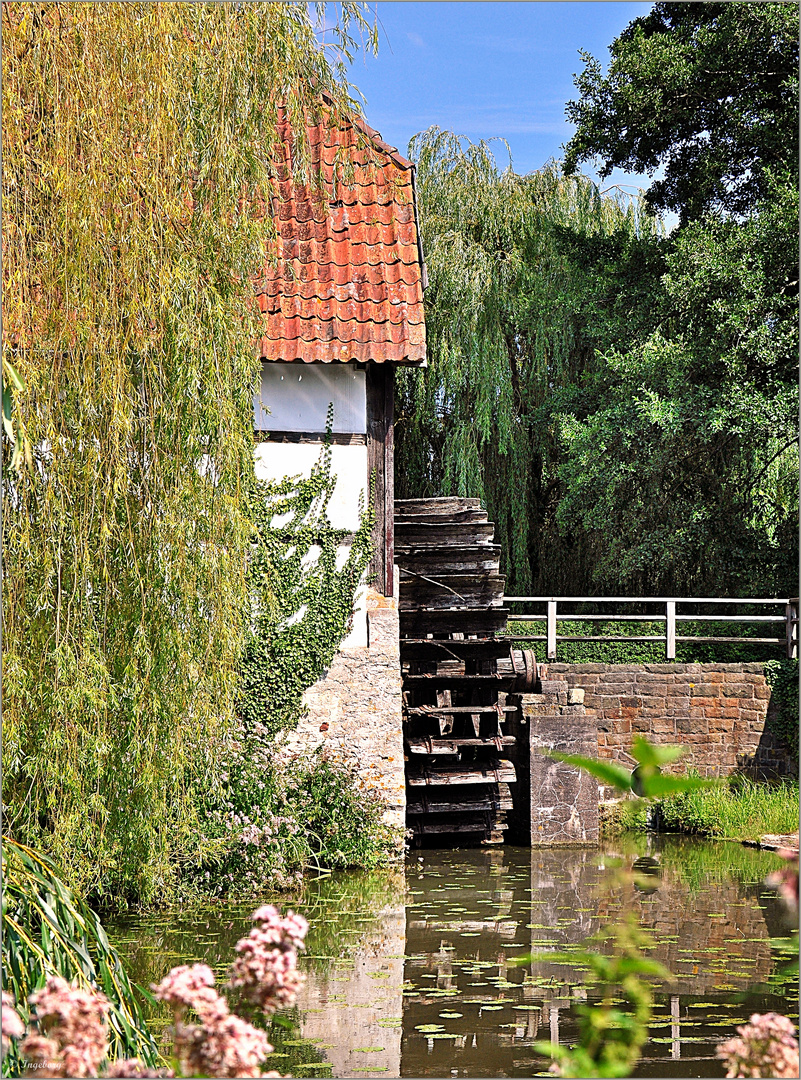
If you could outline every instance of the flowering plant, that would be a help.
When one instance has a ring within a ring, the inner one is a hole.
[[[21,1040],[19,1050],[27,1076],[50,1077],[276,1077],[281,1074],[261,1071],[261,1064],[273,1050],[265,1033],[232,1012],[227,1000],[215,988],[215,976],[206,964],[176,966],[153,990],[155,997],[171,1006],[173,1013],[171,1066],[152,1070],[136,1058],[110,1061],[103,1073],[99,1071],[108,1053],[107,997],[94,988],[81,988],[56,975],[49,978],[44,988],[29,997],[36,1011],[36,1025],[28,1034],[9,994],[2,994],[3,1053],[8,1049],[12,1038]],[[265,1016],[293,1003],[303,978],[297,969],[297,954],[303,947],[308,925],[303,917],[289,912],[284,918],[272,905],[264,905],[253,913],[254,928],[236,946],[237,957],[229,969],[228,989],[238,988],[247,1001],[258,1006]]]
[[[747,1024],[737,1028],[739,1036],[731,1039],[717,1047],[717,1054],[727,1065],[727,1078],[759,1078],[763,1077],[794,1078],[799,1077],[799,1045],[794,1035],[794,1026],[787,1017],[772,1012],[765,1014],[753,1014]]]

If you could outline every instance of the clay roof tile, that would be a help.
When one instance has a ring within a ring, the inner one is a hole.
[[[423,309],[424,269],[415,213],[414,166],[359,117],[333,126],[324,118],[307,126],[313,166],[320,166],[322,190],[292,180],[292,136],[287,122],[281,119],[282,143],[279,148],[271,206],[278,233],[272,256],[255,285],[264,328],[260,346],[263,359],[330,363],[360,361],[419,363],[425,361],[425,333]]]

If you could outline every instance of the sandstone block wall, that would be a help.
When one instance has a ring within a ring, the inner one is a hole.
[[[291,755],[300,755],[325,747],[335,760],[352,764],[364,789],[377,793],[386,802],[384,821],[397,831],[399,848],[403,843],[405,824],[405,791],[398,609],[396,600],[372,594],[367,597],[368,644],[364,647],[344,648],[337,653],[323,678],[307,690],[304,696],[307,713],[296,729],[284,736],[284,751]]]
[[[686,747],[680,766],[696,768],[702,777],[719,777],[743,770],[794,773],[788,750],[764,728],[772,696],[761,664],[654,664],[628,665],[551,663],[540,668],[543,692],[566,683],[563,691],[584,690],[584,706],[595,715],[598,735],[597,755],[633,768],[636,763],[630,753],[633,735],[638,734],[655,743],[676,744]]]

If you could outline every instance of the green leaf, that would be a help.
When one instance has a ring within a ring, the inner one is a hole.
[[[692,791],[719,786],[721,782],[713,779],[709,780],[695,777],[680,777],[669,775],[656,774],[651,776],[641,778],[641,794],[645,797],[658,797],[679,792]]]
[[[605,783],[623,791],[631,791],[632,784],[630,772],[622,767],[609,762],[576,755],[565,755],[551,750],[546,756],[555,760],[564,762],[581,768]]]
[[[657,745],[651,743],[639,735],[634,735],[632,742],[632,756],[642,765],[660,767],[675,761],[682,756],[685,751],[683,747],[672,745]]]

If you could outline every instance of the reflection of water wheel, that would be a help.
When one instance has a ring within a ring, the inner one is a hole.
[[[395,551],[400,577],[400,649],[403,679],[403,704],[407,794],[407,820],[418,841],[427,836],[458,835],[490,844],[503,842],[507,811],[513,807],[509,784],[517,780],[512,758],[516,738],[505,731],[505,721],[517,708],[508,698],[511,691],[533,691],[538,676],[533,654],[514,650],[495,634],[506,627],[506,610],[503,606],[504,579],[499,575],[499,547],[493,543],[494,527],[476,499],[444,498],[395,501]]]

